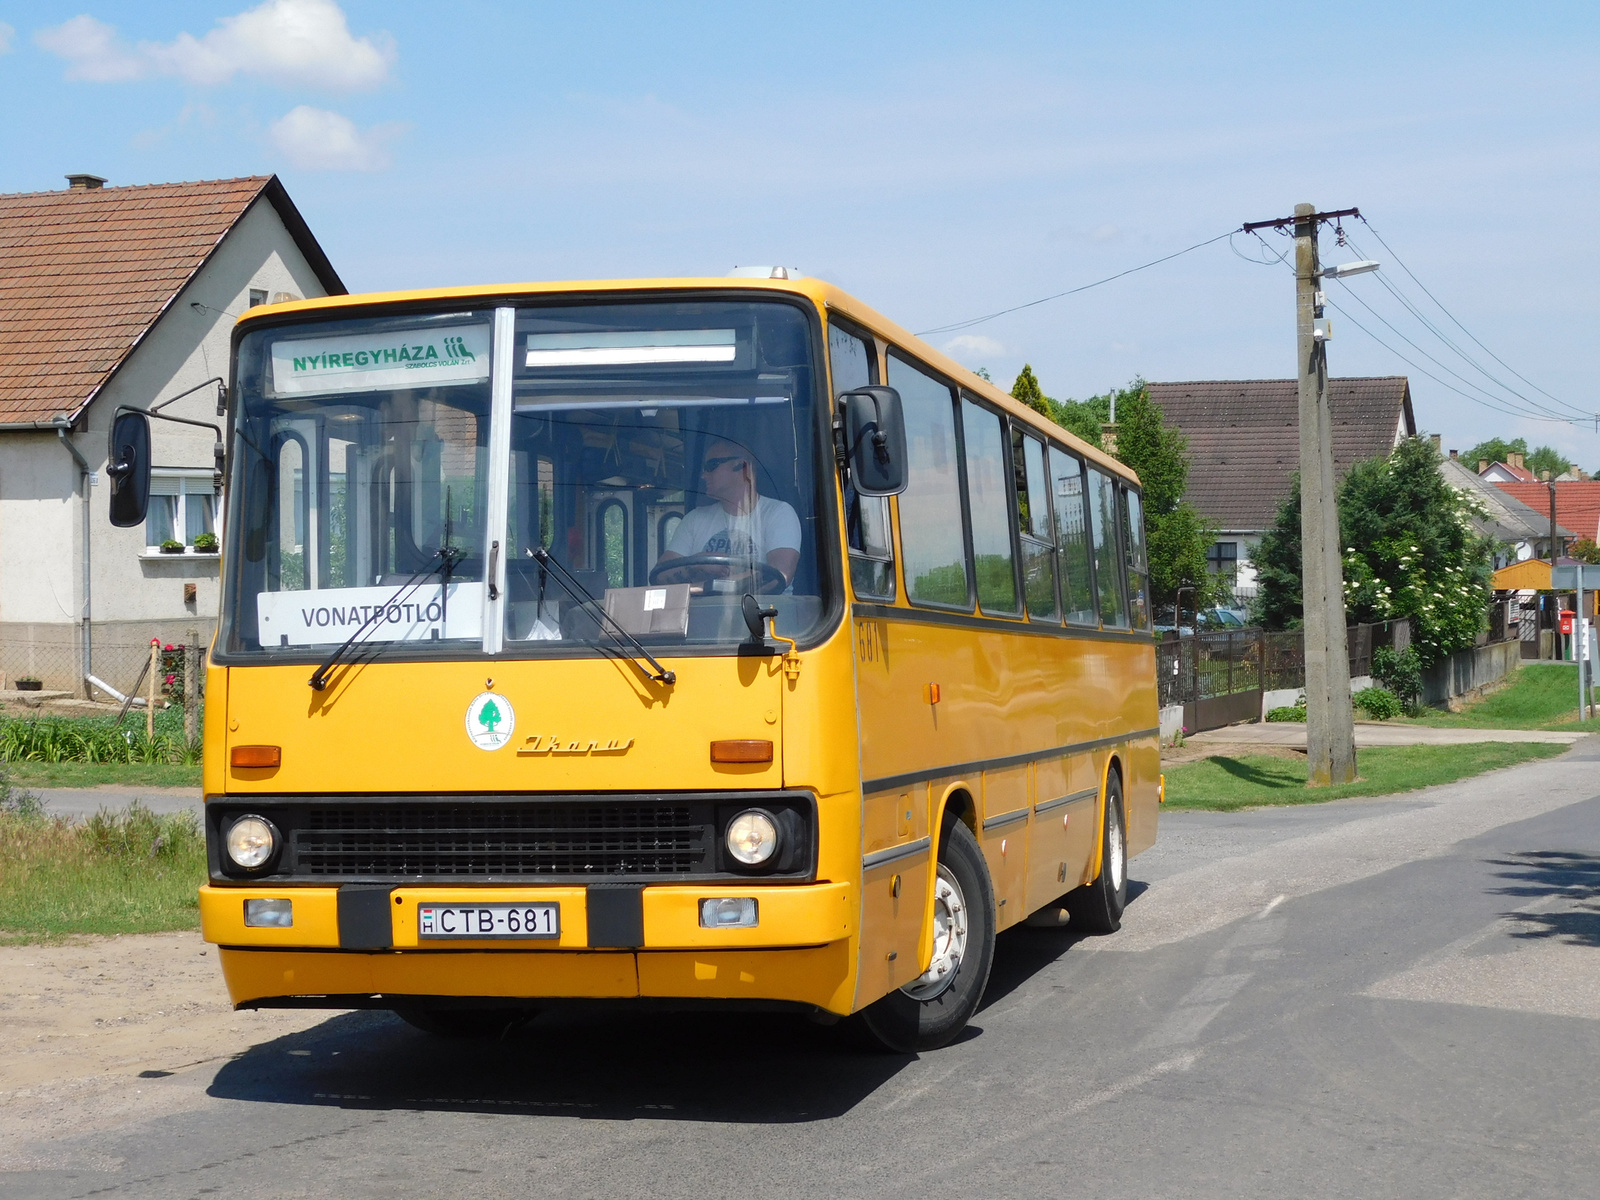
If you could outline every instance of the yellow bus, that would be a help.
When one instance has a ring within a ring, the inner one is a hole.
[[[201,919],[236,1006],[382,1007],[438,1034],[498,1032],[548,1005],[616,1001],[790,1008],[826,1021],[849,1017],[867,1037],[900,1052],[945,1044],[982,1000],[997,933],[1042,910],[1094,934],[1116,930],[1125,900],[1127,858],[1154,843],[1162,779],[1139,482],[1133,474],[834,287],[776,269],[772,277],[567,283],[344,296],[254,308],[236,325],[229,396],[222,612],[207,671],[204,785],[210,880],[200,893]],[[146,412],[120,410],[112,434],[113,521],[142,521],[151,436]]]

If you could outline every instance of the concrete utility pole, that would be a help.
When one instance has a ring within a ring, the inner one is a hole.
[[[1331,444],[1331,427],[1326,392],[1325,326],[1317,327],[1322,318],[1320,265],[1317,238],[1320,216],[1310,204],[1295,207],[1297,337],[1305,669],[1307,710],[1308,785],[1334,785],[1355,780],[1356,771],[1342,568],[1342,552]]]

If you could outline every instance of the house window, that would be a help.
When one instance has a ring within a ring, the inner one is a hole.
[[[248,307],[252,308],[258,306],[266,304],[268,297],[268,292],[263,289],[257,289],[251,288],[248,294]]]
[[[147,548],[158,551],[165,542],[175,541],[191,548],[198,535],[215,532],[215,501],[212,476],[210,472],[184,473],[152,472],[151,492],[145,525]]]
[[[1231,541],[1220,541],[1212,544],[1207,553],[1208,567],[1211,573],[1221,576],[1231,585],[1237,581],[1238,543]]]

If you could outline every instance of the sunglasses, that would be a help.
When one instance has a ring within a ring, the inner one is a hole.
[[[706,459],[701,469],[701,475],[709,475],[728,463],[733,462],[744,462],[743,456],[731,456],[715,457]]]

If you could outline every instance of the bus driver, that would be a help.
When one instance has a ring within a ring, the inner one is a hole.
[[[671,559],[701,555],[731,558],[746,565],[742,570],[725,564],[687,564],[676,573],[663,569],[662,578],[680,577],[700,582],[718,576],[765,575],[770,582],[762,591],[781,591],[791,584],[800,559],[801,525],[794,508],[782,500],[758,495],[752,455],[745,448],[723,438],[709,444],[701,470],[705,493],[713,500],[684,515],[658,560],[663,568]],[[760,564],[765,564],[783,576],[781,589],[771,571],[762,571]]]

